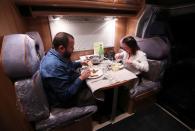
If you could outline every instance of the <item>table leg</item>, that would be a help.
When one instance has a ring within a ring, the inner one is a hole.
[[[111,121],[114,121],[116,114],[117,107],[117,103],[118,99],[117,101],[118,97],[118,88],[114,88],[114,93],[112,105],[112,112],[111,117]]]

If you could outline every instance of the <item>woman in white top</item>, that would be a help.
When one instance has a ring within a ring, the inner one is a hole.
[[[137,75],[139,75],[142,71],[147,72],[149,69],[148,60],[147,62],[146,54],[140,50],[140,49],[137,44],[136,40],[131,36],[126,36],[128,37],[124,37],[120,42],[120,45],[123,50],[119,53],[115,54],[115,59],[118,60],[122,60],[125,67],[125,68],[129,70]]]

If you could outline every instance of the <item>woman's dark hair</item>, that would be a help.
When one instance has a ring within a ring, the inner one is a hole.
[[[74,37],[70,34],[64,32],[60,32],[56,34],[52,43],[53,47],[56,49],[61,45],[62,45],[66,48],[69,42],[69,38],[70,38],[74,39]]]
[[[129,36],[126,37],[122,39],[122,44],[126,44],[131,50],[133,55],[135,55],[137,50],[139,50],[140,49],[138,45],[136,40],[133,38],[135,37]]]

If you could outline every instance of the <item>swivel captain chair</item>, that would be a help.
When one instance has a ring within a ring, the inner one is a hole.
[[[138,45],[142,51],[146,53],[149,65],[149,71],[147,72],[143,72],[141,75],[141,80],[139,84],[131,89],[130,88],[129,96],[130,98],[128,106],[128,112],[131,113],[136,112],[136,110],[142,109],[147,107],[155,102],[156,98],[155,97],[157,93],[158,93],[162,86],[161,85],[161,81],[167,64],[169,56],[170,47],[168,41],[169,40],[165,41],[159,37],[154,37],[150,38],[136,38]]]

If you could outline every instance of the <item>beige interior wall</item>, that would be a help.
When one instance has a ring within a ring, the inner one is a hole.
[[[119,18],[116,20],[115,35],[115,43],[114,50],[116,54],[119,50],[120,48],[120,42],[121,38],[125,36],[126,35],[127,27],[126,29],[127,25],[127,18]]]
[[[32,129],[29,127],[29,123],[25,120],[23,114],[19,111],[17,106],[16,105],[16,98],[13,84],[5,74],[4,74],[1,63],[0,64],[0,130],[3,131],[12,131],[16,130],[21,131],[28,131]],[[0,0],[0,49],[2,45],[2,40],[4,35],[12,34],[17,33],[21,33],[25,32],[25,25],[22,18],[21,17],[15,7],[12,3],[11,0]]]
[[[25,17],[25,22],[28,23],[27,30],[28,31],[35,31],[39,32],[40,35],[43,41],[45,51],[48,51],[51,47],[52,46],[51,42],[52,44],[51,40],[52,42],[51,34],[50,30],[48,17],[44,16],[40,17],[26,18]]]

